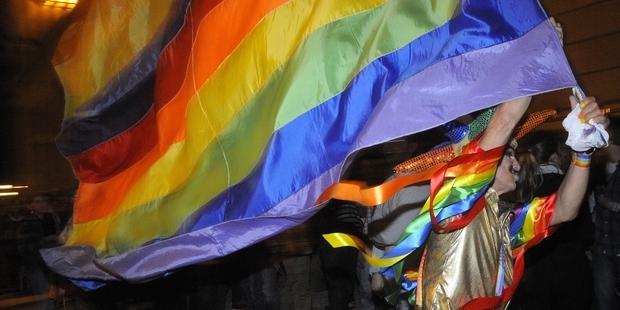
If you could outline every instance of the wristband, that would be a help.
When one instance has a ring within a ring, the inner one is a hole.
[[[592,153],[580,152],[574,152],[572,161],[573,165],[577,166],[578,167],[586,168],[590,167],[591,160],[592,156]]]

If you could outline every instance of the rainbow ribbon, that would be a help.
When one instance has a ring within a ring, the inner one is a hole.
[[[477,142],[473,142],[468,146],[463,155],[453,160],[441,169],[435,172],[431,181],[431,195],[416,218],[408,225],[400,239],[399,243],[381,258],[371,256],[367,247],[353,237],[343,233],[325,234],[324,238],[334,247],[350,246],[362,251],[369,264],[375,267],[390,267],[424,244],[433,225],[434,213],[438,222],[456,216],[472,218],[476,215],[470,213],[478,201],[484,201],[483,196],[494,178],[497,165],[503,154],[503,146],[489,151],[484,151],[479,148]],[[448,178],[447,175],[457,175],[453,178]]]

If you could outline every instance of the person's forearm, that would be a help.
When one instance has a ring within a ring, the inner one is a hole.
[[[569,168],[567,173],[558,191],[555,209],[551,223],[553,225],[572,220],[576,217],[587,189],[589,174],[589,167],[581,167],[577,166],[573,163]]]
[[[507,144],[516,125],[518,123],[529,106],[532,97],[524,97],[503,103],[499,105],[489,123],[480,141],[480,147],[485,150],[489,150]]]
[[[591,154],[579,153],[574,153],[573,160],[568,172],[559,189],[554,214],[551,223],[553,225],[574,219],[577,215],[586,191],[588,183]],[[581,114],[585,123],[595,122],[605,127],[610,123],[598,105],[594,97],[588,97],[579,103],[575,97],[571,95],[570,100],[573,109],[581,104]]]

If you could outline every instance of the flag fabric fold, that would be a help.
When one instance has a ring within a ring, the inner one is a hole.
[[[343,168],[351,154],[363,148],[438,126],[455,118],[512,99],[576,85],[557,36],[537,0],[456,1],[358,0],[321,1],[317,0],[202,0],[172,1],[158,8],[160,14],[147,14],[137,8],[147,0],[129,2],[101,0],[83,16],[98,16],[112,9],[126,10],[125,25],[111,23],[131,34],[137,25],[150,25],[150,41],[133,46],[120,64],[102,71],[95,65],[106,59],[95,53],[74,53],[56,58],[66,61],[57,66],[67,97],[65,121],[58,139],[59,149],[70,161],[80,182],[74,209],[71,237],[66,245],[41,252],[52,269],[72,279],[145,281],[174,269],[227,255],[308,220],[318,209],[316,201],[329,186],[339,181]],[[77,23],[70,40],[89,42],[95,36],[102,47],[115,38],[96,35],[101,29]],[[72,85],[64,76],[87,71],[92,73],[81,85]],[[135,70],[140,63],[148,63],[150,70]]]

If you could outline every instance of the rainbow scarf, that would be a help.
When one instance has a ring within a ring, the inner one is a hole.
[[[553,232],[550,225],[557,196],[558,195],[554,194],[546,197],[536,197],[529,203],[515,209],[510,228],[511,244],[514,253],[527,249],[537,244],[543,239]]]
[[[103,0],[84,3],[76,23],[65,33],[57,49],[56,68],[66,93],[65,118],[56,144],[69,160],[80,182],[73,213],[73,230],[67,245],[41,252],[52,269],[72,279],[144,281],[173,269],[224,256],[305,221],[319,210],[317,200],[330,185],[338,182],[345,162],[357,150],[443,124],[460,116],[510,99],[577,85],[555,34],[537,0],[458,1],[360,0],[321,1],[317,0],[161,0]]]

